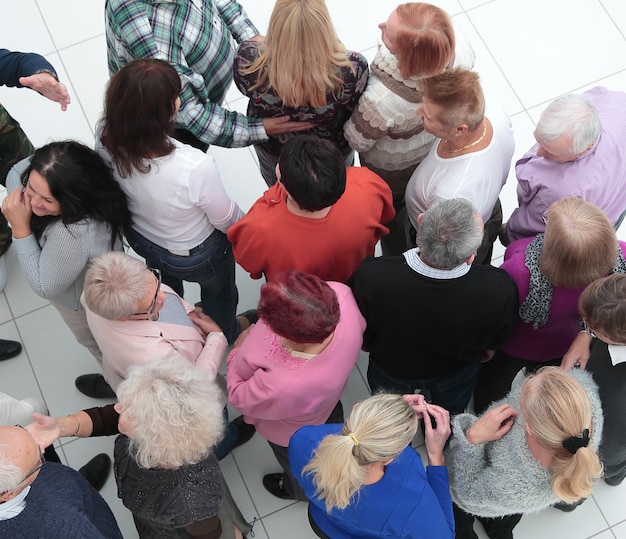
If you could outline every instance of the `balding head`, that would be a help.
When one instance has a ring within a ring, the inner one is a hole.
[[[0,427],[0,501],[4,502],[13,498],[34,481],[38,474],[37,468],[40,463],[41,453],[37,444],[28,431],[20,427],[12,426]]]

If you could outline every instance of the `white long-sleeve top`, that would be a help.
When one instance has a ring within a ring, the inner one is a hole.
[[[150,170],[144,174],[135,170],[130,177],[122,177],[105,148],[98,142],[95,149],[113,168],[115,178],[129,198],[129,207],[133,217],[133,228],[150,241],[170,251],[185,251],[200,245],[216,229],[226,233],[229,227],[244,215],[241,209],[226,193],[214,159],[197,149],[170,138],[176,149],[168,155],[150,160]]]

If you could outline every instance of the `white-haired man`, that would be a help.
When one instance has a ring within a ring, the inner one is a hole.
[[[0,536],[8,538],[27,537],[87,537],[97,539],[122,539],[122,535],[111,511],[104,500],[79,473],[61,464],[45,461],[38,445],[28,431],[18,426],[0,427]]]
[[[596,87],[581,95],[571,94],[557,98],[543,111],[534,133],[537,142],[516,164],[518,207],[501,229],[500,238],[505,245],[519,239],[534,236],[544,230],[543,213],[555,202],[571,196],[578,196],[602,209],[617,228],[626,209],[626,93]]]

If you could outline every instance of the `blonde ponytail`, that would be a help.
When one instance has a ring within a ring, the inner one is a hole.
[[[409,445],[417,430],[417,419],[411,406],[399,395],[377,394],[365,400],[355,407],[343,427],[340,434],[326,436],[319,445],[308,465],[304,467],[303,472],[312,474],[316,490],[315,495],[325,500],[327,512],[335,508],[343,509],[349,505],[353,497],[364,484],[369,471],[368,465],[392,460]]]
[[[557,367],[546,367],[539,370],[537,374],[526,380],[522,393],[522,411],[529,426],[541,446],[552,450],[553,457],[549,468],[552,472],[552,488],[556,496],[568,503],[572,503],[590,495],[596,479],[602,476],[602,467],[597,453],[597,449],[589,440],[589,433],[593,431],[591,402],[584,388],[571,376]]]

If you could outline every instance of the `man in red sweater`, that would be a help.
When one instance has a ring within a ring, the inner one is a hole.
[[[333,144],[314,136],[302,135],[292,139],[283,147],[277,168],[278,182],[256,201],[246,216],[229,228],[228,238],[232,243],[236,261],[256,279],[264,275],[269,282],[278,272],[291,269],[314,274],[327,281],[345,282],[366,256],[374,254],[374,247],[382,235],[389,234],[384,224],[394,218],[391,190],[381,178],[366,168],[350,167],[346,170],[341,153]]]

